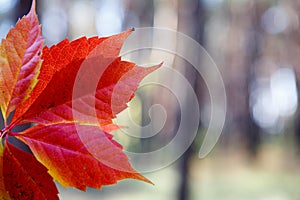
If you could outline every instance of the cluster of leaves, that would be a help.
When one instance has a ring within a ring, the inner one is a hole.
[[[0,199],[49,199],[53,200],[58,199],[58,192],[53,179],[57,181],[64,186],[69,186],[84,190],[88,187],[99,188],[103,185],[115,184],[119,180],[127,178],[136,179],[151,183],[151,182],[132,168],[126,155],[122,150],[122,146],[113,140],[110,132],[118,128],[112,121],[118,113],[126,108],[126,104],[133,96],[139,82],[148,74],[160,66],[156,66],[148,68],[139,67],[130,62],[122,61],[119,56],[119,52],[124,41],[132,30],[128,30],[117,35],[103,38],[93,37],[88,39],[84,37],[71,42],[66,39],[50,48],[43,46],[43,42],[40,25],[35,10],[35,1],[33,1],[31,11],[17,22],[16,26],[11,29],[0,45],[0,104],[5,126],[0,132]],[[13,136],[30,147],[31,153],[26,152],[13,145],[10,140]],[[21,132],[15,132],[13,127],[32,122],[35,126]],[[81,90],[74,96],[74,86],[79,78]],[[90,86],[92,78],[100,79],[95,87]],[[86,72],[84,76],[78,78],[78,72],[84,68]],[[112,101],[113,93],[115,97],[113,110]],[[97,120],[92,120],[94,113]],[[100,72],[101,77],[95,77]],[[75,118],[73,113],[77,113]]]

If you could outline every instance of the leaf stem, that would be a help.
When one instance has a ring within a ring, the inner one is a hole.
[[[9,124],[8,127],[6,122],[5,121],[5,125],[4,129],[0,130],[0,138],[3,138],[4,137],[11,132],[11,131],[14,127],[14,126],[20,122],[20,120],[19,120],[15,121],[16,122]]]

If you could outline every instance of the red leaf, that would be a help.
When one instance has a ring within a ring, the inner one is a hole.
[[[2,144],[2,140],[0,140],[1,141],[0,144],[0,199],[3,200],[10,200],[9,194],[8,193],[5,188],[4,182],[3,169],[3,151],[4,149]]]
[[[106,134],[97,127],[72,124],[54,124],[56,125],[42,126],[36,126],[17,136],[28,144],[36,158],[44,165],[47,167],[52,177],[64,186],[71,186],[85,191],[86,186],[97,188],[101,188],[102,185],[114,184],[119,180],[126,178],[132,178],[142,180],[150,183],[150,181],[145,178],[134,170],[130,165],[127,157],[118,144],[115,142]]]
[[[70,80],[66,80],[66,76],[72,79],[71,70],[73,69],[71,66],[65,70],[62,70],[59,75],[49,84],[49,88],[59,88],[60,93],[54,90],[43,90],[45,91],[30,109],[31,112],[25,113],[24,117],[29,121],[42,124],[64,123],[75,122],[82,123],[80,124],[98,125],[98,120],[103,130],[110,130],[112,123],[112,119],[116,117],[116,115],[127,107],[127,102],[129,102],[138,86],[138,84],[143,77],[157,68],[158,67],[146,68],[138,67],[133,63],[126,62],[116,59],[104,72],[95,91],[88,91],[89,89],[94,87],[88,85],[93,78],[88,76],[81,78],[79,86],[80,88],[76,90],[76,95],[73,88],[76,74],[74,74],[74,79]],[[101,71],[93,61],[88,64],[93,67],[86,71],[91,72]],[[39,109],[40,113],[32,114]],[[60,86],[62,81],[64,81],[64,85]],[[95,116],[92,115],[95,111]]]
[[[103,185],[115,184],[119,180],[130,178],[152,183],[132,168],[126,155],[122,150],[122,146],[112,139],[112,135],[107,133],[119,127],[111,121],[120,112],[126,108],[141,80],[147,75],[159,67],[160,65],[148,68],[138,67],[134,63],[123,61],[119,56],[121,46],[132,30],[128,30],[119,34],[104,38],[93,37],[88,39],[84,37],[71,42],[67,39],[49,48],[43,46],[41,31],[35,9],[35,0],[28,15],[19,20],[15,28],[11,29],[0,47],[0,105],[6,126],[0,132],[0,138],[16,137],[26,143],[32,151],[34,156],[15,147],[6,141],[4,149],[0,143],[0,199],[58,199],[56,189],[51,176],[63,185],[75,187],[84,191],[87,187],[99,188]],[[34,123],[38,125],[20,133],[13,133],[12,129],[16,126],[25,123]],[[7,125],[9,113],[14,112],[11,122]]]
[[[41,34],[41,29],[35,11],[35,3],[34,1],[32,7],[28,15],[19,20],[15,27],[10,30],[6,38],[2,40],[2,44],[0,47],[0,68],[1,66],[0,75],[0,90],[1,94],[0,99],[1,111],[6,120],[10,112],[11,112],[22,102],[29,98],[29,94],[32,90],[36,83],[41,59],[39,55],[43,46],[43,42]]]
[[[71,42],[65,40],[57,45],[51,47],[50,49],[46,47],[43,50],[42,56],[43,62],[38,80],[39,81],[31,94],[31,98],[28,99],[16,109],[16,112],[13,118],[13,122],[22,116],[22,119],[27,119],[36,114],[40,113],[53,107],[71,101],[72,97],[72,89],[77,73],[85,59],[89,54],[91,57],[91,52],[99,45],[104,48],[99,48],[98,57],[109,57],[111,61],[116,58],[126,37],[130,34],[131,30],[128,30],[118,35],[112,36],[109,38],[101,38],[95,37],[88,39],[84,37]],[[101,45],[105,40],[110,40],[104,44]],[[98,65],[98,70],[101,70],[101,66]],[[90,89],[90,86],[85,88]]]
[[[14,200],[53,200],[58,199],[57,193],[58,192],[51,176],[47,173],[47,169],[36,160],[32,155],[21,150],[11,145],[6,141],[3,154],[3,163],[4,167],[3,172],[5,185],[5,189],[9,192],[10,197]]]

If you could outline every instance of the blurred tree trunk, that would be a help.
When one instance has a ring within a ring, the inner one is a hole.
[[[246,72],[247,74],[246,87],[245,89],[247,93],[246,98],[246,104],[245,126],[246,126],[245,130],[247,134],[246,140],[249,154],[253,157],[256,157],[259,146],[261,142],[260,129],[254,121],[251,113],[252,113],[250,105],[250,89],[251,85],[255,80],[255,64],[256,60],[259,56],[259,50],[260,46],[259,41],[259,28],[260,20],[259,16],[258,5],[255,3],[249,11],[250,19],[250,26],[249,30],[252,30],[251,33],[248,33],[248,43],[247,47],[250,49],[246,52],[249,52],[249,56],[246,59],[247,64],[247,68]]]
[[[300,109],[299,104],[297,110],[297,111],[295,115],[295,140],[297,152],[297,155],[300,155],[300,125],[299,121],[300,117]],[[298,99],[298,104],[300,101],[299,95],[300,93],[300,78],[298,74],[297,74],[296,78],[297,83]]]
[[[236,148],[245,148],[251,157],[255,157],[260,143],[259,127],[255,123],[252,117],[250,103],[250,85],[255,82],[256,77],[254,68],[260,46],[259,43],[259,24],[260,24],[256,9],[256,3],[246,2],[232,2],[229,6],[230,26],[230,30],[226,37],[228,46],[227,44],[224,50],[227,80],[228,113],[232,119],[231,128],[236,130],[230,130],[232,141],[235,146],[240,146],[236,144],[243,144],[245,145]],[[238,137],[240,135],[240,141],[237,141]],[[236,132],[238,135],[234,134]]]
[[[294,41],[298,41],[297,42],[298,51],[295,51],[295,54],[293,58],[295,59],[294,62],[296,77],[296,84],[298,96],[298,103],[297,110],[294,117],[294,135],[296,151],[297,156],[299,156],[300,154],[300,108],[299,104],[300,100],[300,60],[298,56],[298,54],[300,51],[300,41],[299,32],[298,30],[294,36]]]
[[[299,56],[300,50],[300,31],[297,25],[296,27],[290,34],[288,38],[290,38],[295,46],[291,49],[294,49],[293,53],[288,52],[288,55],[290,55],[289,59],[293,64],[295,68],[296,78],[296,82],[298,97],[298,103],[297,110],[294,117],[294,124],[295,122],[294,129],[294,133],[296,149],[298,158],[300,154],[300,103],[300,60]],[[300,15],[298,11],[300,8],[300,3],[297,1],[293,1],[292,3],[291,1],[291,6],[294,10],[295,14],[297,15],[297,19],[299,19]]]
[[[203,34],[204,36],[205,18],[205,11],[201,0],[192,0],[182,1],[178,0],[178,15],[179,13],[178,22],[178,30],[190,36],[203,46],[204,41]],[[191,145],[178,161],[179,167],[180,179],[178,191],[178,200],[186,200],[190,199],[189,182],[189,168],[190,159],[193,153]],[[189,80],[195,92],[197,92],[199,105],[201,108],[201,100],[203,85],[200,75],[192,66],[185,66],[185,76],[187,80]],[[194,109],[189,104],[189,98],[186,101],[186,108],[182,109]],[[180,113],[177,114],[178,123],[180,123]],[[193,110],[189,111],[193,113]]]

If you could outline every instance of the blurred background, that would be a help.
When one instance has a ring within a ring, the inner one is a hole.
[[[45,45],[50,46],[57,43],[67,37],[72,40],[84,35],[89,36],[97,35],[104,36],[115,34],[132,27],[160,27],[180,31],[204,46],[219,68],[225,85],[227,97],[227,115],[222,135],[213,151],[205,159],[199,159],[198,154],[210,116],[210,97],[203,78],[187,63],[173,55],[158,58],[184,75],[194,89],[199,101],[201,116],[197,135],[192,145],[177,161],[162,169],[143,174],[154,182],[154,186],[131,180],[120,181],[118,185],[105,187],[100,191],[88,189],[86,193],[73,189],[59,187],[61,199],[83,200],[90,199],[125,200],[129,199],[186,200],[246,200],[250,199],[265,200],[300,200],[300,125],[299,120],[300,114],[298,97],[300,76],[300,1],[294,0],[49,0],[37,0],[37,12],[42,26]],[[117,132],[115,137],[129,151],[146,152],[161,148],[173,138],[180,122],[180,112],[176,99],[171,91],[167,92],[164,88],[150,87],[139,90],[129,109],[132,120],[141,126],[149,124],[151,120],[155,120],[155,112],[150,119],[148,112],[152,104],[160,104],[165,108],[167,116],[164,126],[153,138],[133,138]],[[0,37],[4,38],[8,31],[18,19],[29,11],[31,0],[0,0]],[[121,113],[120,117],[126,125],[126,118]],[[164,77],[170,81],[177,81],[169,77]]]

